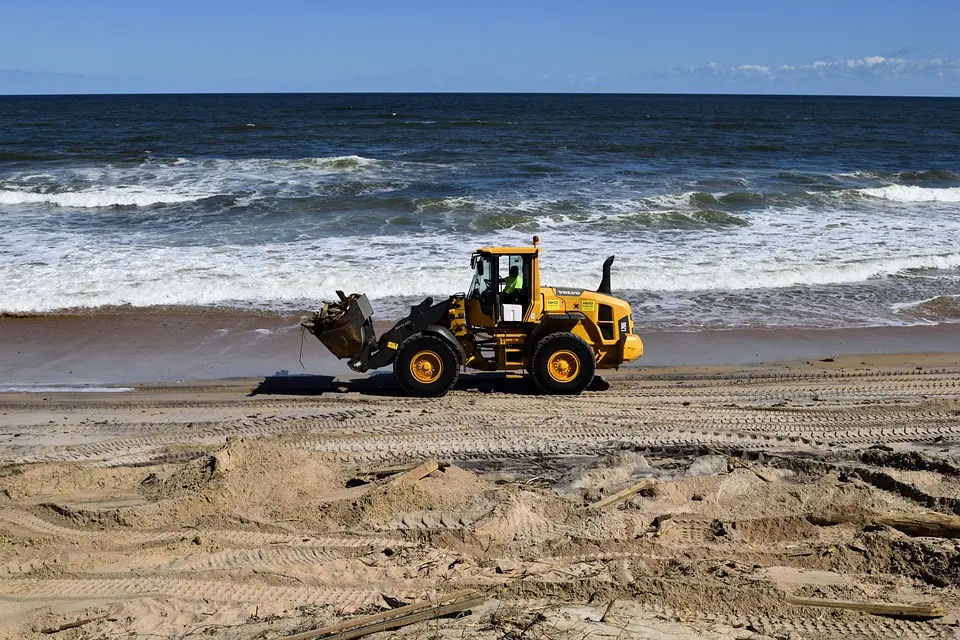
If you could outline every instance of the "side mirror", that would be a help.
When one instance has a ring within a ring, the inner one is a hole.
[[[478,260],[477,263],[477,271],[478,275],[484,275],[484,263],[482,260]]]

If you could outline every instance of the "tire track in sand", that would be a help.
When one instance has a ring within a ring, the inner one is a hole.
[[[365,549],[376,546],[383,547],[392,546],[396,547],[409,546],[413,543],[381,534],[366,535],[354,534],[314,536],[310,534],[287,534],[234,530],[206,530],[194,528],[172,531],[88,530],[68,527],[50,522],[25,511],[17,509],[1,509],[0,514],[0,527],[4,523],[45,536],[68,539],[97,540],[99,545],[113,547],[139,546],[171,542],[202,535],[224,546],[250,548],[254,549],[268,545],[287,545],[304,548]]]
[[[275,602],[307,603],[329,606],[339,609],[356,609],[382,602],[380,592],[376,590],[325,586],[286,587],[261,584],[163,578],[89,579],[0,579],[0,599],[20,601],[29,600],[62,600],[149,597],[172,597],[185,600],[227,602],[248,602],[252,603]]]

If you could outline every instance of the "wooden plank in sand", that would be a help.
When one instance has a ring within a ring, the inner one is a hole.
[[[947,538],[960,538],[960,516],[947,515],[938,513],[898,513],[855,515],[836,514],[812,515],[807,518],[811,523],[819,525],[832,525],[844,523],[854,523],[873,524],[889,526],[909,535],[921,537],[925,536]]]
[[[109,614],[78,620],[74,622],[63,624],[59,626],[46,628],[41,629],[41,633],[49,635],[66,630],[78,628],[87,624],[107,619],[109,618]]]
[[[653,486],[654,480],[645,479],[618,492],[589,505],[589,509],[598,509],[606,507],[616,503],[646,488]]]
[[[790,604],[806,606],[837,608],[860,611],[876,615],[898,617],[931,618],[942,617],[947,613],[944,606],[937,603],[918,605],[857,600],[850,601],[800,597],[794,596],[786,596],[785,601]]]
[[[394,483],[415,482],[423,478],[439,469],[439,462],[433,459],[429,459],[418,466],[390,481]]]
[[[355,475],[359,477],[372,476],[378,478],[384,477],[410,471],[420,466],[418,463],[405,463],[407,464],[379,467],[358,469]],[[449,462],[438,462],[439,468],[443,469],[449,466]]]
[[[376,614],[289,636],[284,640],[317,640],[334,637],[338,640],[349,640],[371,634],[394,629],[454,613],[458,613],[483,603],[487,597],[473,590],[464,590],[450,595],[437,602],[428,602],[416,603]]]

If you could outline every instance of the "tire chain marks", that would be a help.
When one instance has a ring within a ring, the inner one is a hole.
[[[344,609],[369,605],[380,601],[380,592],[375,590],[319,586],[287,587],[260,584],[162,578],[163,577],[113,579],[36,579],[28,578],[0,580],[0,599],[31,600],[68,599],[108,599],[128,597],[156,596],[175,597],[187,600],[262,602],[286,601],[291,602],[307,602]]]
[[[233,412],[234,420],[123,424],[101,422],[70,426],[68,431],[88,440],[74,445],[0,446],[0,462],[95,461],[104,466],[148,464],[162,457],[164,448],[188,445],[212,446],[231,436],[289,436],[291,445],[325,452],[345,461],[371,461],[429,456],[451,458],[529,455],[559,455],[627,446],[735,445],[763,450],[788,450],[800,448],[843,449],[884,442],[960,441],[960,411],[951,407],[949,398],[960,398],[960,369],[939,369],[926,371],[781,373],[766,374],[646,376],[634,373],[612,378],[609,390],[568,398],[498,394],[498,408],[463,408],[463,397],[475,392],[459,391],[435,401],[413,403],[407,398],[377,398],[348,394],[298,402],[295,407],[265,400],[232,407],[222,401],[184,403],[192,415],[207,405],[222,417]],[[907,398],[919,406],[913,412],[902,405],[877,402],[889,398]],[[457,409],[457,424],[452,430],[448,412]],[[42,434],[46,424],[25,428]],[[120,399],[104,405],[123,407]],[[109,438],[89,441],[90,435]]]

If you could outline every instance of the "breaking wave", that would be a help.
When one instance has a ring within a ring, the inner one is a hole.
[[[906,317],[928,321],[939,322],[953,322],[960,321],[960,295],[940,295],[933,297],[913,302],[893,304],[892,307],[895,313]]]
[[[896,179],[903,181],[927,181],[931,182],[948,181],[956,181],[960,180],[960,174],[949,170],[941,169],[930,169],[928,170],[902,171],[895,175]]]
[[[61,207],[88,208],[123,207],[144,207],[160,204],[167,204],[198,201],[209,196],[204,195],[192,195],[128,188],[107,188],[96,190],[54,193],[41,193],[26,191],[0,190],[0,204],[12,205],[45,203]]]
[[[858,189],[859,193],[870,197],[897,202],[911,203],[926,202],[960,202],[960,187],[938,188],[921,187],[910,185],[890,185],[882,187]]]
[[[495,232],[486,235],[460,236],[405,234],[389,236],[345,236],[328,239],[254,245],[156,247],[125,245],[123,237],[93,246],[81,238],[56,248],[40,247],[20,258],[0,259],[0,279],[8,284],[0,291],[0,311],[21,313],[114,305],[220,305],[262,308],[307,308],[339,289],[365,292],[372,298],[386,299],[448,294],[466,289],[469,279],[468,254],[474,247],[490,244],[513,246],[529,243],[529,237],[512,232]],[[591,288],[599,281],[601,257],[616,253],[615,288],[621,291],[657,292],[770,290],[801,285],[827,285],[868,282],[873,279],[931,269],[960,268],[960,253],[895,258],[841,259],[819,264],[801,254],[786,262],[769,255],[708,255],[705,244],[665,248],[652,243],[635,244],[629,236],[615,242],[602,233],[542,234],[544,283]],[[451,242],[461,249],[453,256]]]

